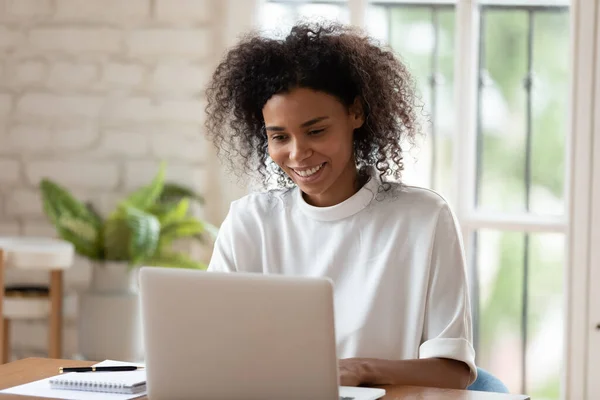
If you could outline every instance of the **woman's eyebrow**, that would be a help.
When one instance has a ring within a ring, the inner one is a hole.
[[[327,119],[330,117],[326,116],[322,116],[320,117],[314,118],[302,123],[300,126],[304,128],[310,126]],[[277,126],[267,126],[266,125],[265,130],[270,131],[283,131],[286,129],[285,128]]]
[[[307,127],[322,121],[329,118],[330,117],[324,116],[320,117],[318,117],[305,122],[301,124],[301,127]]]

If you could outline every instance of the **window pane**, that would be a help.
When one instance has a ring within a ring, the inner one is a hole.
[[[565,256],[565,245],[564,234],[532,234],[530,238],[529,268],[528,325],[527,374],[527,394],[536,399],[545,400],[558,400],[560,396],[560,388],[561,372],[563,364],[563,332],[564,328],[563,313],[563,279]]]
[[[267,32],[270,36],[277,37],[281,37],[288,33],[294,23],[295,18],[295,11],[294,7],[287,4],[276,3],[272,2],[267,2],[260,8],[260,21],[261,29]]]
[[[423,108],[423,110],[428,116],[431,110],[430,103],[431,93],[428,81],[431,71],[431,58],[434,48],[435,36],[433,27],[431,23],[431,12],[429,8],[423,7],[408,7],[388,7],[390,15],[389,44],[405,64],[415,80],[419,103]],[[431,187],[430,177],[431,173],[431,143],[427,123],[428,118],[420,112],[425,135],[418,138],[415,148],[406,142],[403,148],[406,152],[404,157],[405,169],[403,180],[409,184]]]
[[[347,7],[339,4],[305,4],[298,7],[298,14],[300,19],[313,22],[319,21],[336,21],[342,23],[349,23],[349,11]]]
[[[564,213],[565,134],[567,127],[568,105],[569,31],[567,10],[557,9],[534,10],[516,9],[484,9],[482,11],[482,30],[479,128],[478,207],[490,210],[515,212],[524,211],[549,215],[559,215]],[[528,134],[531,142],[530,152],[527,146]],[[531,82],[529,78],[529,63],[532,69]]]
[[[304,1],[300,0],[295,2],[285,2],[269,1],[262,5],[260,15],[260,21],[261,29],[265,30],[270,36],[280,38],[288,34],[292,26],[299,21],[308,22],[319,22],[336,21],[342,23],[349,23],[349,11],[347,6],[343,3],[327,3],[323,2],[317,3],[313,3],[308,0]]]
[[[523,304],[522,300],[523,278],[522,270],[524,255],[524,234],[520,232],[503,232],[483,230],[478,233],[477,244],[477,264],[479,280],[479,346],[476,357],[477,365],[491,372],[507,385],[510,391],[517,393],[521,391],[522,381],[522,373],[521,320]]]
[[[451,192],[456,187],[455,173],[453,169],[453,137],[457,110],[454,98],[455,32],[455,13],[453,8],[438,11],[439,30],[438,37],[439,44],[438,67],[439,81],[437,86],[435,122],[435,134],[437,139],[436,148],[435,182],[433,182],[433,188],[440,191],[446,196],[454,196]]]
[[[384,6],[370,6],[367,10],[365,23],[368,33],[374,38],[380,41],[382,44],[389,43],[389,17],[388,12],[389,8]]]
[[[524,178],[525,166],[526,110],[526,94],[523,88],[523,80],[527,73],[527,34],[528,20],[526,11],[487,10],[482,12],[482,38],[483,42],[482,67],[482,88],[480,92],[480,154],[479,205],[483,208],[510,211],[521,211],[525,209],[525,187]]]
[[[414,147],[405,143],[405,171],[403,179],[406,183],[433,188],[449,196],[454,184],[452,169],[452,139],[455,115],[454,100],[454,55],[455,13],[453,7],[425,6],[421,7],[391,6],[387,7],[372,7],[371,13],[383,22],[381,14],[387,10],[389,21],[384,24],[388,29],[389,44],[406,65],[416,82],[419,107],[418,113],[421,118],[422,130],[423,135],[418,138]],[[370,28],[379,37],[384,36],[380,28]]]
[[[534,70],[533,92],[532,149],[532,176],[531,211],[542,214],[563,215],[564,211],[565,142],[565,136],[568,126],[569,39],[569,13],[543,12],[535,15],[534,28],[533,66]]]
[[[565,242],[563,234],[508,232],[482,230],[477,233],[477,249],[476,266],[479,278],[479,346],[477,350],[477,364],[491,372],[504,382],[512,392],[525,392],[533,398],[558,400],[560,396],[560,374],[563,361],[563,270]],[[526,366],[523,372],[523,332],[526,327],[527,333]],[[525,260],[527,260],[527,294],[524,305],[523,295]],[[521,322],[526,309],[526,326]]]

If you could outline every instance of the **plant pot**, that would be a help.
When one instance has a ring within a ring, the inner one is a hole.
[[[128,268],[127,263],[115,262],[106,262],[92,264],[92,275],[89,288],[79,295],[79,321],[78,326],[79,348],[79,354],[83,359],[101,361],[107,359],[135,362],[143,361],[143,351],[141,317],[137,283],[137,270]]]

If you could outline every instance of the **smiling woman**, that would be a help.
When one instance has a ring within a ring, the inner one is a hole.
[[[410,142],[419,131],[414,100],[414,83],[406,68],[391,52],[377,46],[373,40],[351,27],[332,25],[322,26],[296,25],[284,41],[250,35],[233,48],[217,68],[207,91],[208,105],[207,133],[224,153],[237,153],[242,159],[228,158],[237,172],[259,171],[265,183],[270,179],[270,171],[274,171],[281,187],[293,186],[293,180],[283,168],[270,168],[267,137],[264,124],[289,130],[292,126],[282,126],[274,121],[269,121],[263,112],[276,107],[302,109],[307,121],[324,116],[323,112],[354,112],[362,122],[356,129],[346,124],[346,132],[352,139],[352,155],[358,170],[364,174],[367,166],[375,166],[381,178],[399,179],[403,167],[400,141],[406,139]],[[318,92],[308,99],[306,92],[294,95],[292,89],[305,88]],[[311,102],[313,112],[309,117],[304,105]],[[319,98],[326,94],[332,98],[328,100]]]
[[[208,271],[246,272],[329,277],[335,284],[336,336],[342,386],[396,384],[464,388],[477,377],[472,342],[470,309],[462,244],[454,216],[444,198],[431,191],[401,184],[403,151],[400,142],[418,135],[411,76],[392,52],[377,46],[371,39],[348,27],[297,25],[283,41],[251,35],[232,48],[215,72],[208,90],[207,134],[240,172],[258,170],[266,184],[272,175],[276,176],[279,188],[251,194],[233,202],[217,238]]]
[[[356,179],[356,167],[353,155],[353,132],[362,126],[364,121],[362,109],[358,100],[349,110],[333,96],[307,88],[297,88],[288,92],[274,95],[264,106],[263,112],[268,140],[268,151],[271,158],[301,189],[308,203],[319,206],[332,206],[348,198],[356,192],[360,184]]]

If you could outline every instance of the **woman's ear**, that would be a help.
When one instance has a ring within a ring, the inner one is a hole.
[[[358,129],[363,125],[365,121],[364,110],[361,99],[358,95],[354,100],[353,104],[349,108],[349,112],[352,124],[354,129]]]

